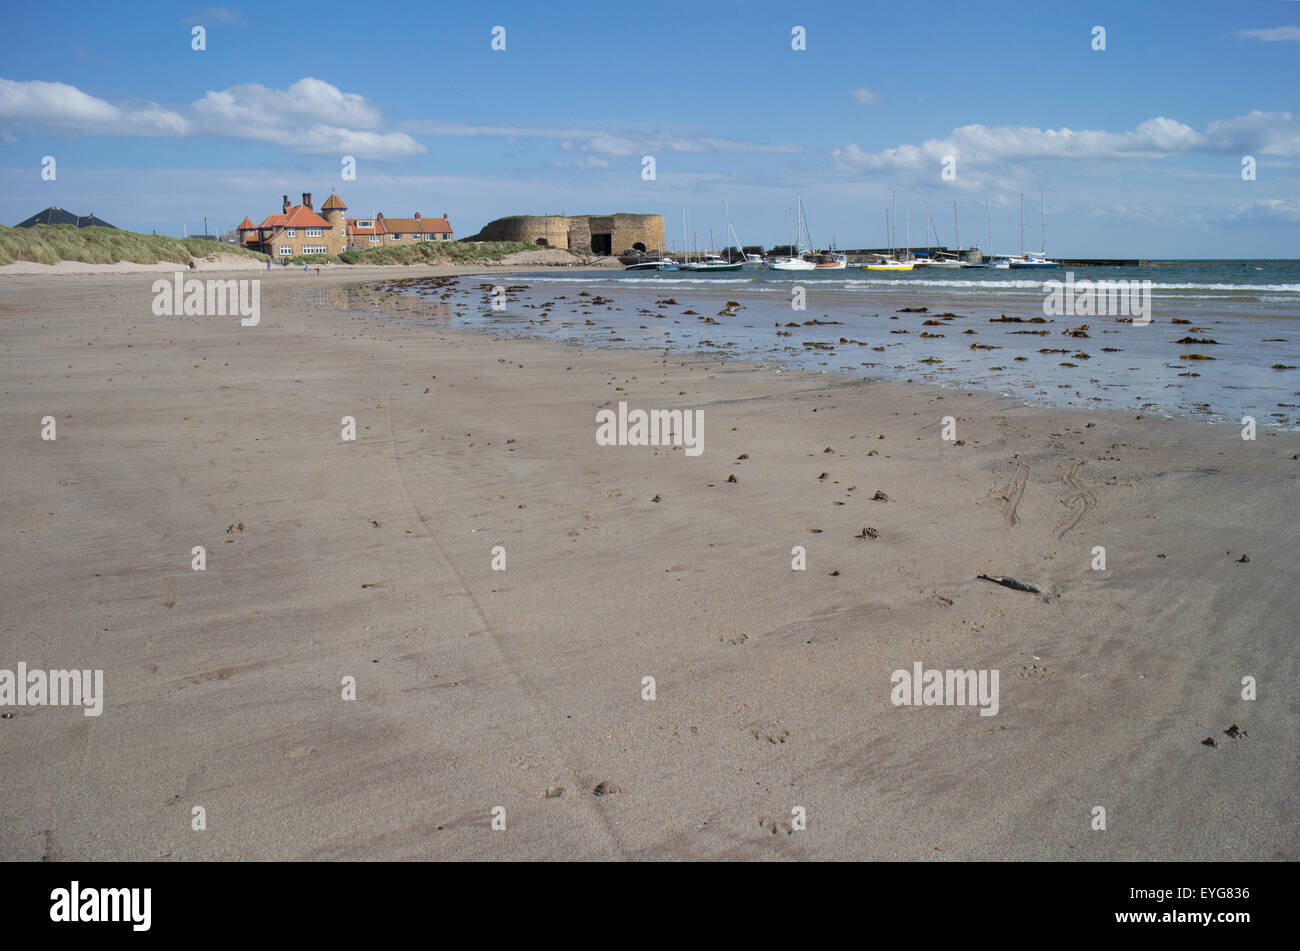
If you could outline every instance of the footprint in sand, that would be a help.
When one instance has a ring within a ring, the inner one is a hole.
[[[791,835],[793,831],[792,824],[788,821],[779,821],[759,816],[758,825],[772,835],[783,833],[787,835]]]
[[[774,745],[782,745],[786,743],[790,735],[788,730],[783,727],[778,723],[768,723],[754,726],[750,728],[750,733],[753,738]]]

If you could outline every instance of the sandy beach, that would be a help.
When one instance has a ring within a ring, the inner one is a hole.
[[[650,351],[617,351],[396,322],[315,305],[318,290],[417,269],[337,269],[266,273],[257,327],[233,317],[154,316],[150,273],[0,275],[0,383],[4,434],[0,667],[103,669],[105,710],[7,706],[0,724],[0,858],[26,860],[382,859],[1293,860],[1300,856],[1296,520],[1300,435],[1122,412],[1025,406],[994,393],[877,382]],[[703,411],[702,454],[673,446],[598,446],[596,413],[619,406]],[[893,704],[891,673],[923,668],[999,671],[999,709]],[[191,570],[193,546],[206,549],[206,571]],[[346,416],[355,417],[356,441],[340,439]],[[979,578],[1016,578],[1036,594]],[[57,439],[41,439],[44,417],[56,419]],[[1257,681],[1257,700],[1243,700],[1243,677]]]

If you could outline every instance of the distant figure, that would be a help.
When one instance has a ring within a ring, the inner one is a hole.
[[[304,263],[304,273],[307,273],[309,270],[309,265],[306,263]]]
[[[316,265],[315,270],[316,274],[319,275],[320,271],[320,267]]]
[[[187,264],[188,269],[192,270],[195,269],[195,264],[193,260],[192,260]]]
[[[268,258],[266,265],[267,270],[270,271],[271,267],[271,260]]]

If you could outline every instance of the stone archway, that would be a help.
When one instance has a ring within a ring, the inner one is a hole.
[[[547,239],[543,237],[538,237],[535,242],[536,245],[545,247],[550,245]]]
[[[591,241],[590,245],[592,253],[604,256],[612,255],[612,233],[593,233],[591,236]]]
[[[633,249],[644,254],[647,250],[647,249],[644,243],[638,241],[633,244]]]

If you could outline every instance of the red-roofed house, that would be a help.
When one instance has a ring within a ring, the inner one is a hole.
[[[301,204],[291,206],[287,195],[283,196],[282,212],[268,216],[259,224],[255,226],[247,216],[237,229],[242,246],[266,254],[276,259],[286,259],[302,255],[321,254],[335,255],[346,249],[347,243],[346,205],[335,195],[331,195],[322,208],[320,215],[312,209],[312,193],[303,193]]]
[[[374,219],[353,219],[347,223],[347,245],[349,249],[358,250],[383,246],[394,246],[423,241],[452,241],[454,236],[446,213],[440,218],[425,218],[417,211],[412,218],[385,218],[382,213],[377,213]]]

